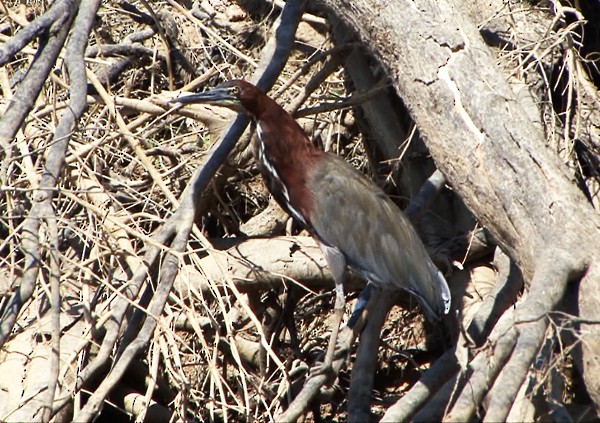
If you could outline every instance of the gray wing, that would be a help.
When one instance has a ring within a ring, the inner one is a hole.
[[[310,177],[310,188],[319,195],[314,195],[314,205],[310,221],[312,227],[322,242],[336,247],[342,251],[351,267],[377,285],[383,286],[391,284],[415,294],[420,300],[430,317],[438,318],[449,310],[450,300],[450,292],[444,278],[432,262],[412,225],[396,205],[374,184],[354,168],[335,155],[327,155],[315,169]],[[337,220],[346,224],[331,224]]]

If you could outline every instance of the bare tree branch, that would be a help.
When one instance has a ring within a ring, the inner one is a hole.
[[[28,218],[24,224],[22,249],[27,258],[23,273],[23,277],[9,303],[3,311],[0,321],[0,346],[4,344],[12,329],[19,313],[24,304],[31,298],[38,275],[40,262],[39,230],[41,221],[46,218],[52,218],[54,213],[51,202],[52,194],[56,189],[56,178],[64,162],[64,152],[68,143],[70,130],[56,134],[55,143],[46,153],[47,160],[46,171],[33,198],[34,204]],[[0,120],[0,143],[5,153],[0,178],[4,183],[12,155],[12,140],[27,114],[31,109],[64,43],[79,5],[80,4],[66,0],[55,5],[56,9],[51,15],[54,19],[54,25],[47,43],[41,45],[38,55],[29,68],[27,75],[21,83],[20,88]],[[66,130],[66,124],[61,129]],[[33,26],[37,25],[34,21]]]
[[[146,346],[156,325],[156,317],[161,313],[177,273],[179,260],[173,254],[168,254],[161,272],[158,288],[152,299],[148,310],[149,314],[135,339],[130,335],[130,344],[121,344],[120,349],[122,353],[118,360],[116,365],[87,402],[86,406],[77,414],[76,419],[84,421],[91,421],[100,408],[106,396],[122,376],[129,363],[141,349]],[[178,225],[177,233],[171,245],[174,251],[183,251],[187,244],[187,239],[193,223],[195,201],[227,155],[243,131],[248,119],[244,117],[238,117],[226,136],[226,141],[222,141],[206,163],[195,176],[184,193],[180,207],[174,216]],[[270,63],[264,75],[260,77],[261,84],[272,84],[277,76],[276,69],[281,70],[289,52],[297,24],[302,13],[304,1],[288,3],[283,11],[276,29],[276,35],[273,39],[277,46],[273,53],[277,58],[268,53],[261,59],[261,63]],[[136,276],[145,277],[146,271],[146,265],[136,272]],[[268,70],[275,73],[266,74]]]

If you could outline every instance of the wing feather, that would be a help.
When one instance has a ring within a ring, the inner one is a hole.
[[[431,261],[413,226],[400,210],[379,188],[351,166],[335,155],[327,155],[315,169],[310,177],[310,187],[315,192],[313,209],[310,219],[310,224],[322,242],[337,247],[345,256],[350,266],[377,285],[392,284],[399,288],[407,290],[416,295],[420,300],[427,312],[438,318],[449,309],[450,293],[444,278]],[[333,224],[337,221],[341,221],[346,224]]]

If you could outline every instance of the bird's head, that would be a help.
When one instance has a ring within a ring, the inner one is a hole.
[[[228,108],[238,112],[247,112],[255,114],[255,105],[260,98],[264,97],[264,94],[255,86],[243,80],[231,80],[223,83],[212,89],[200,93],[180,96],[170,101],[171,104],[209,104]]]

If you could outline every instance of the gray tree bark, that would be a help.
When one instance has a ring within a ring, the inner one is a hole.
[[[547,286],[549,291],[563,292],[569,280],[582,277],[578,286],[578,309],[571,312],[591,321],[600,321],[600,218],[575,183],[572,175],[555,152],[548,148],[544,133],[523,107],[496,63],[496,59],[458,1],[424,1],[325,0],[325,4],[359,35],[385,69],[395,88],[410,111],[437,165],[472,212],[492,234],[502,248],[520,267],[527,283],[546,275],[560,274],[558,286]],[[579,327],[580,366],[588,392],[600,410],[600,330],[598,325],[582,323]],[[526,300],[545,303],[536,319],[543,319],[555,305],[555,295],[546,301],[543,279],[532,288]]]

